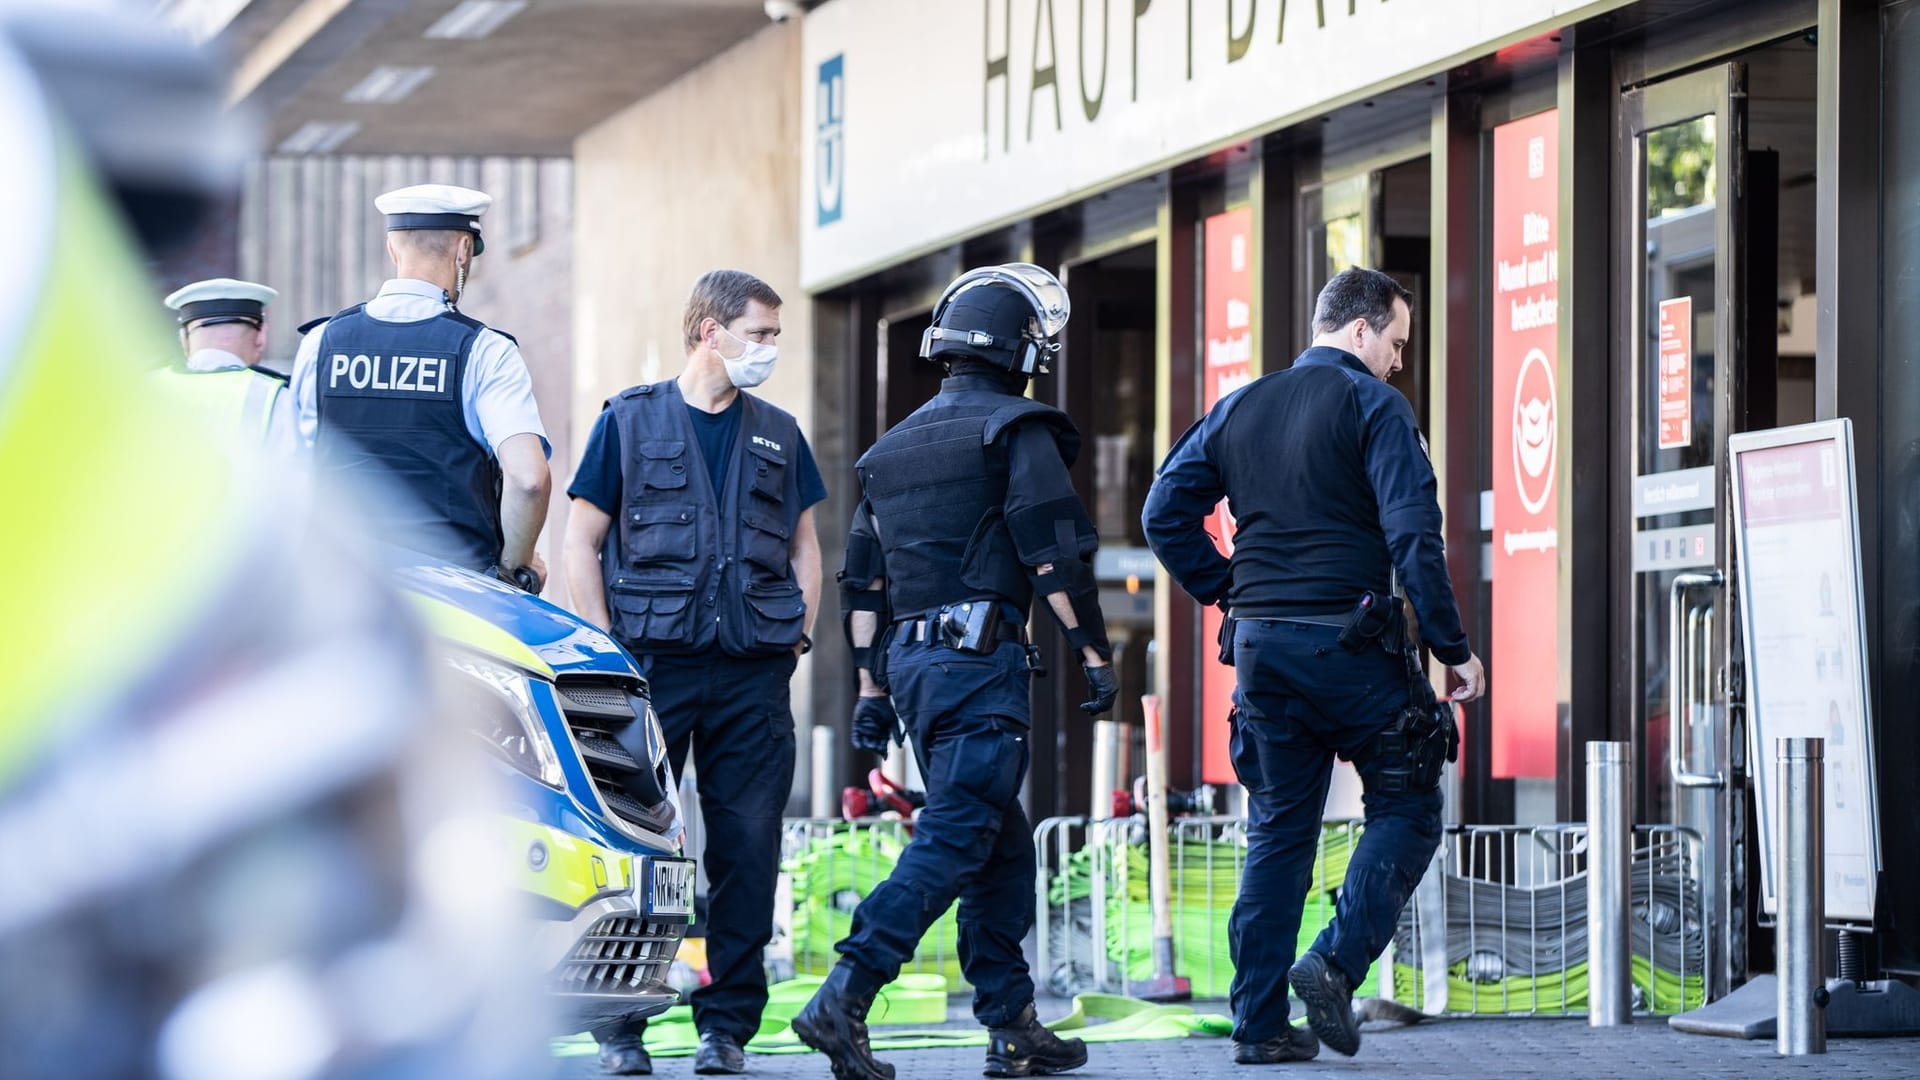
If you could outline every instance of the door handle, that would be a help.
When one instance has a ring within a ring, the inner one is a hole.
[[[1693,628],[1706,623],[1699,609],[1686,607],[1686,596],[1697,588],[1722,588],[1725,577],[1716,569],[1705,572],[1688,572],[1677,575],[1670,586],[1669,669],[1669,761],[1672,781],[1683,788],[1725,788],[1726,780],[1724,772],[1696,773],[1687,768],[1683,718],[1689,707],[1702,699],[1695,678]]]

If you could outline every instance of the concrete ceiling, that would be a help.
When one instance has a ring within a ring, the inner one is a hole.
[[[349,138],[325,146],[325,152],[343,154],[568,155],[575,136],[769,25],[763,0],[533,0],[480,41],[430,38],[424,32],[460,4],[460,0],[251,0],[215,39],[233,60],[232,97],[259,110],[266,123],[266,149],[273,151],[310,123],[360,125]],[[433,68],[433,74],[402,100],[389,104],[348,102],[345,95],[382,66]]]

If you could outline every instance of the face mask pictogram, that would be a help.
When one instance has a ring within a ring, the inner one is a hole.
[[[1544,508],[1552,491],[1557,428],[1553,374],[1543,352],[1534,348],[1523,360],[1516,383],[1513,412],[1513,465],[1517,490],[1526,513],[1537,514]]]

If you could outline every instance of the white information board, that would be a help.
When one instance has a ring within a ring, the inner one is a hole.
[[[1764,911],[1777,912],[1774,875],[1775,739],[1796,737],[1825,739],[1825,916],[1828,924],[1872,925],[1879,858],[1876,785],[1870,723],[1853,439],[1850,421],[1841,419],[1731,436],[1734,519],[1746,664],[1750,772],[1755,779]]]

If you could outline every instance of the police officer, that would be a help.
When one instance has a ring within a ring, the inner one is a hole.
[[[590,434],[575,478],[564,550],[570,593],[580,615],[608,630],[645,665],[676,775],[693,751],[706,840],[702,860],[710,883],[707,949],[711,981],[691,994],[700,1037],[696,1073],[727,1074],[745,1071],[744,1045],[756,1033],[768,996],[761,953],[771,936],[782,814],[792,788],[796,749],[789,689],[799,656],[807,651],[821,584],[821,560],[812,507],[828,493],[795,417],[749,392],[772,375],[782,300],[767,283],[746,272],[717,269],[695,282],[682,319],[687,363],[678,378],[626,389],[609,400]],[[613,1073],[650,1073],[640,1021],[597,1029],[602,1065]]]
[[[294,425],[281,377],[258,366],[266,345],[265,308],[278,294],[269,286],[228,278],[215,278],[186,285],[165,298],[165,305],[177,313],[184,361],[162,368],[156,375],[206,400],[246,443],[284,453],[295,448]]]
[[[474,258],[484,251],[479,221],[492,197],[467,188],[429,183],[388,192],[374,200],[388,228],[387,250],[397,270],[371,301],[345,309],[305,336],[295,361],[292,383],[301,437],[313,449],[318,473],[376,474],[389,481],[388,497],[368,509],[379,534],[408,548],[540,589],[547,570],[534,545],[546,518],[551,482],[547,459],[550,453],[526,365],[514,338],[456,310]]]
[[[1441,834],[1439,771],[1451,752],[1451,704],[1438,704],[1403,639],[1393,579],[1401,581],[1426,643],[1461,681],[1451,700],[1470,701],[1485,693],[1485,672],[1467,644],[1448,579],[1434,476],[1407,400],[1384,381],[1399,369],[1410,326],[1409,293],[1383,272],[1354,267],[1335,276],[1317,297],[1314,344],[1286,370],[1269,374],[1218,402],[1172,449],[1149,493],[1142,520],[1149,543],[1177,583],[1202,603],[1230,605],[1236,688],[1231,745],[1235,771],[1250,794],[1249,851],[1231,923],[1235,1061],[1254,1064],[1310,1059],[1321,1042],[1348,1056],[1361,1042],[1350,994],[1390,938],[1399,912],[1424,872]],[[1366,827],[1339,895],[1335,918],[1296,964],[1293,951],[1335,754],[1356,764],[1365,789]],[[1202,523],[1224,497],[1237,522],[1231,559],[1220,554]],[[1305,1006],[1313,1035],[1290,1027],[1282,970]]]
[[[840,587],[861,685],[851,731],[855,746],[882,754],[903,723],[927,786],[927,804],[893,873],[858,906],[838,964],[792,1026],[804,1042],[828,1054],[840,1080],[892,1078],[895,1070],[871,1056],[864,1019],[877,990],[896,976],[931,923],[958,898],[959,953],[978,1021],[990,1029],[987,1076],[1066,1072],[1087,1062],[1084,1042],[1058,1039],[1037,1022],[1022,941],[1032,927],[1036,868],[1030,828],[1018,799],[1029,758],[1029,681],[1037,655],[1026,635],[1028,608],[1038,592],[1081,656],[1090,688],[1088,715],[1110,710],[1118,691],[1091,564],[1098,536],[1068,478],[1080,439],[1064,413],[1024,397],[1029,378],[1047,370],[1070,312],[1065,292],[1053,275],[1028,263],[970,270],[950,285],[936,305],[920,354],[946,367],[940,393],[883,436],[856,464],[864,496],[853,523]]]

